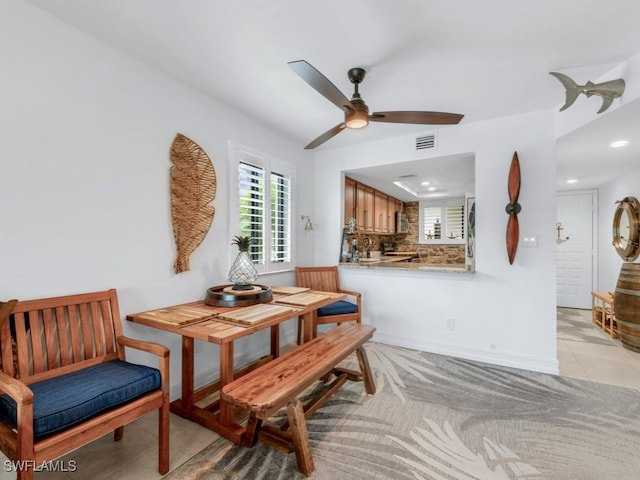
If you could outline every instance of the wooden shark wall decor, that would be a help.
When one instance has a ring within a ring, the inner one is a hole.
[[[608,109],[615,98],[619,98],[624,93],[625,87],[625,81],[622,79],[618,79],[596,84],[590,81],[583,85],[579,85],[566,75],[556,72],[548,72],[562,83],[566,90],[566,100],[564,105],[560,108],[560,112],[572,105],[580,94],[584,94],[588,97],[595,95],[602,97],[603,101],[601,106],[597,113],[601,113]]]

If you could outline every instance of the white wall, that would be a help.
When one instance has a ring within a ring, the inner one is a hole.
[[[305,236],[302,221],[296,223],[298,264],[336,264],[340,244],[342,170],[417,159],[413,136],[356,147],[315,152],[316,172],[309,152],[271,130],[24,3],[10,0],[0,3],[0,87],[4,95],[0,116],[0,159],[2,222],[0,233],[0,297],[25,299],[117,287],[122,315],[202,298],[208,286],[225,283],[231,236],[227,216],[227,140],[232,139],[297,165],[297,218],[311,212],[315,230]],[[439,130],[436,156],[474,152],[476,161],[477,235],[477,273],[467,276],[342,271],[344,286],[364,292],[364,321],[376,325],[378,340],[489,362],[556,373],[555,328],[555,157],[552,112],[543,112]],[[192,271],[177,275],[172,272],[174,248],[171,226],[168,179],[170,144],[178,131],[198,142],[212,159],[219,179],[212,230],[191,258]],[[522,173],[520,233],[538,235],[538,248],[520,247],[514,265],[508,265],[505,243],[508,168],[514,150],[519,151]],[[172,381],[174,393],[180,380],[180,343],[178,337],[125,322],[125,334],[161,342],[172,348]],[[208,380],[217,367],[217,348],[206,344],[197,356],[197,384]],[[267,350],[266,336],[255,335],[236,347],[238,357]],[[263,283],[293,283],[291,273],[260,278]],[[455,331],[445,331],[445,318],[455,318]],[[287,323],[285,336],[292,333],[293,322]]]
[[[438,130],[438,148],[428,155],[432,157],[471,152],[475,152],[477,255],[475,274],[404,273],[341,269],[341,280],[345,288],[362,291],[364,322],[376,325],[376,340],[470,359],[557,374],[555,290],[555,187],[556,177],[554,112],[546,111]],[[424,158],[425,152],[415,152],[415,136],[408,136],[356,147],[335,148],[316,152],[316,185],[315,219],[324,227],[316,231],[316,264],[335,263],[338,259],[341,234],[341,175],[344,170]],[[521,235],[538,235],[538,247],[519,247],[514,265],[509,265],[506,250],[506,230],[507,178],[513,151],[518,151],[522,171],[520,227]],[[455,331],[445,330],[446,318],[455,318]]]
[[[226,283],[233,232],[228,231],[227,143],[229,138],[296,165],[298,182],[295,222],[300,262],[310,263],[313,241],[304,235],[300,213],[310,214],[313,198],[313,166],[310,154],[299,145],[173,79],[150,68],[22,2],[10,0],[0,3],[0,88],[3,103],[0,112],[0,267],[0,298],[29,299],[117,287],[122,315],[203,298],[207,287]],[[209,234],[191,257],[191,271],[176,275],[172,268],[175,252],[170,213],[169,178],[169,149],[177,131],[196,141],[211,157],[217,176],[216,214]],[[125,322],[125,334],[163,343],[172,349],[171,372],[174,393],[180,381],[180,337]],[[217,368],[217,348],[206,344],[195,360],[199,384]],[[236,348],[238,357],[268,350],[268,337],[257,334]],[[292,273],[260,277],[265,284],[293,284]],[[283,336],[293,335],[294,323],[290,321]],[[147,362],[133,354],[129,358]]]
[[[599,249],[598,253],[599,269],[599,277],[597,289],[601,291],[615,291],[617,280],[623,261],[612,244],[612,233],[613,217],[617,206],[615,202],[621,200],[625,197],[632,196],[640,200],[640,166],[639,168],[599,188]]]

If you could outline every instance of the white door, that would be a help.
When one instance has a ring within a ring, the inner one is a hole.
[[[594,269],[596,264],[594,256],[596,249],[594,234],[596,230],[595,206],[597,200],[595,191],[582,191],[578,192],[562,192],[557,195],[557,222],[561,224],[560,239],[570,238],[562,243],[557,242],[557,306],[564,307],[586,309],[591,309],[591,292],[594,288]],[[556,230],[556,239],[558,234]]]

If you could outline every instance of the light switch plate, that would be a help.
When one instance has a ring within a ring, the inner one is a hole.
[[[524,247],[537,247],[538,240],[538,236],[536,235],[523,235],[522,239],[522,243]]]

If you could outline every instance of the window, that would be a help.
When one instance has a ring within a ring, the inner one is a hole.
[[[260,274],[292,269],[293,262],[291,221],[293,217],[291,196],[293,179],[293,171],[292,167],[260,153],[232,143],[230,147],[231,153],[230,157],[235,160],[231,173],[232,179],[231,184],[237,187],[231,189],[230,220],[232,235],[250,236],[253,240],[250,249],[250,255]],[[230,261],[232,261],[236,252],[232,252]]]
[[[431,202],[420,202],[419,206],[420,210],[420,233],[419,243],[463,243],[465,238],[465,230],[464,199],[449,199],[437,203]]]
[[[446,238],[451,239],[459,239],[461,240],[465,238],[464,215],[464,205],[457,205],[455,206],[449,206],[445,207]]]

